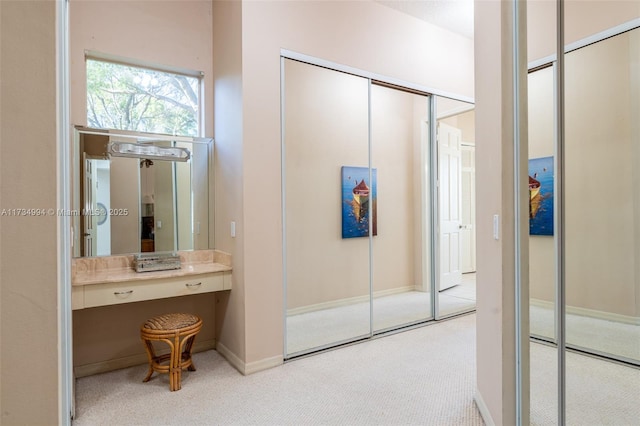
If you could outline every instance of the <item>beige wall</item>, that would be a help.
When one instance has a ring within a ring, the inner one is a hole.
[[[566,60],[566,241],[567,301],[569,306],[626,316],[637,316],[636,295],[640,288],[635,268],[631,267],[637,258],[638,240],[633,230],[640,226],[637,206],[633,203],[638,194],[633,178],[640,166],[632,141],[639,136],[632,133],[633,99],[638,97],[638,76],[632,73],[630,57],[637,47],[640,30],[635,30],[568,54]],[[548,68],[530,75],[530,159],[553,155],[553,70]],[[531,298],[554,301],[554,247],[552,237],[532,236],[530,240],[531,248]]]
[[[192,216],[184,212],[191,212],[192,199],[191,192],[191,181],[192,167],[191,163],[175,162],[176,195],[177,229],[178,235],[177,248],[182,250],[194,248],[193,230],[196,228],[192,224]],[[190,144],[176,144],[176,146],[185,147],[192,151]]]
[[[201,144],[197,143],[191,145],[192,153],[190,172],[191,188],[191,202],[193,210],[193,216],[191,225],[193,228],[192,243],[194,249],[201,249],[214,248],[215,241],[213,232],[214,228],[213,224],[215,219],[214,208],[215,209],[213,147],[213,143],[207,144]]]
[[[117,254],[140,252],[140,233],[139,220],[140,198],[137,188],[139,181],[140,167],[135,159],[119,157],[111,158],[110,171],[110,187],[115,189],[111,191],[110,208],[124,209],[128,209],[129,215],[110,215],[111,227],[111,249],[110,253]],[[125,190],[116,190],[116,188],[121,188]]]
[[[204,72],[205,97],[205,109],[204,120],[205,136],[211,136],[213,128],[212,46],[213,42],[212,19],[212,2],[207,0],[193,0],[189,1],[173,0],[154,2],[139,0],[110,0],[96,1],[70,0],[70,80],[71,125],[86,125],[86,76],[84,55],[87,50],[145,61],[150,63]]]
[[[631,144],[632,149],[631,153],[633,164],[632,184],[635,189],[640,188],[640,121],[632,117],[640,117],[640,78],[632,78],[630,90]],[[629,71],[631,76],[640,76],[640,37],[637,30],[634,30],[635,35],[630,38],[630,67]],[[634,233],[636,254],[640,254],[640,225],[638,222],[638,217],[640,210],[640,191],[635,190],[633,200],[636,222]],[[633,262],[635,269],[636,291],[635,290],[636,310],[636,317],[640,317],[640,262]]]
[[[285,150],[287,253],[287,309],[296,308],[346,298],[369,295],[369,238],[341,239],[341,166],[368,167],[368,83],[366,79],[294,61],[287,60],[285,64]]]
[[[638,119],[638,115],[632,115],[631,97],[639,94],[631,92],[632,84],[637,86],[640,75],[631,75],[630,58],[632,46],[637,48],[637,43],[630,43],[630,38],[640,38],[640,28],[636,30],[566,55],[566,180],[567,304],[629,316],[636,316],[635,295],[636,287],[633,264],[639,259],[633,229],[640,225],[640,211],[634,209],[634,197],[637,197],[638,187],[633,185],[633,174],[640,166],[633,157],[631,121]]]
[[[156,251],[170,251],[174,249],[175,239],[175,226],[174,207],[175,203],[174,196],[174,187],[172,163],[163,161],[156,161],[153,165],[155,174],[154,182],[155,186],[154,225],[154,229],[155,245]]]
[[[369,242],[367,238],[341,238],[341,166],[367,167],[369,151],[368,144],[368,88],[366,79],[291,60],[285,60],[285,127],[287,250],[287,310],[349,298],[369,296]],[[372,167],[377,171],[377,235],[373,237],[373,266],[374,292],[404,291],[423,288],[422,272],[423,246],[422,239],[421,142],[426,136],[428,97],[374,85],[371,90]]]
[[[429,194],[430,184],[428,178],[429,169],[428,118],[428,97],[379,86],[372,86],[372,119],[372,166],[377,169],[378,182],[377,223],[378,234],[373,240],[373,278],[374,292],[384,292],[404,290],[430,291],[429,264],[430,259],[428,249],[430,243],[429,222]],[[424,203],[426,217],[423,223],[422,208]],[[421,174],[423,164],[425,177]],[[423,265],[425,275],[423,279]]]
[[[243,189],[244,179],[243,168],[243,129],[242,98],[243,94],[242,73],[242,33],[243,29],[241,1],[214,1],[213,5],[214,57],[215,104],[219,106],[215,110],[215,192],[216,196],[215,211],[215,244],[217,248],[233,254],[233,290],[220,302],[227,310],[219,309],[216,323],[220,330],[220,342],[241,360],[246,359],[245,318],[246,312],[245,303],[244,268]],[[236,224],[236,238],[230,236],[230,224],[233,220]]]
[[[462,132],[462,141],[474,144],[475,142],[475,111],[470,111],[459,114],[439,120],[443,122],[461,130]]]
[[[250,363],[282,356],[283,344],[282,245],[280,158],[280,48],[288,49],[346,65],[424,85],[470,96],[473,92],[472,42],[375,3],[365,2],[312,2],[244,2],[239,12],[236,5],[217,5],[213,8],[228,9],[228,17],[236,19],[241,11],[242,35],[242,55],[239,59],[231,53],[217,51],[227,59],[226,77],[238,78],[237,64],[241,61],[243,74],[240,86],[221,75],[216,84],[235,91],[230,107],[235,108],[241,90],[242,108],[242,129],[235,128],[234,138],[242,133],[242,139],[229,140],[218,154],[219,165],[229,161],[238,168],[226,176],[242,176],[242,188],[235,181],[231,187],[217,191],[218,202],[227,205],[225,214],[216,218],[216,247],[234,253],[234,261],[242,262],[242,276],[234,275],[234,291],[240,300],[229,304],[241,304],[246,316],[242,320],[234,314],[225,318],[221,341],[242,359],[242,341],[246,344],[245,362]],[[238,221],[238,236],[235,241],[223,235],[228,233],[229,220]],[[227,25],[233,48],[237,47],[238,27],[232,29]],[[216,180],[217,189],[225,181]]]
[[[57,424],[59,420],[58,397],[58,307],[57,262],[58,246],[55,216],[26,217],[22,216],[0,216],[0,336],[0,423],[4,425],[22,424],[37,425]],[[29,208],[56,208],[56,128],[56,62],[55,1],[1,1],[0,6],[0,180],[0,209]]]
[[[565,0],[565,43],[569,44],[640,17],[640,2],[632,0]],[[554,54],[556,50],[556,2],[549,0],[527,0],[528,28],[528,60],[533,61]]]
[[[154,64],[165,65],[204,72],[204,122],[205,136],[213,136],[213,31],[212,2],[204,0],[186,1],[177,0],[156,2],[131,0],[119,1],[112,0],[94,1],[70,0],[70,91],[71,123],[86,125],[86,79],[84,55],[87,50],[145,61]],[[177,306],[182,306],[184,310],[195,311],[201,310],[203,303],[209,303],[210,311],[204,318],[212,323],[200,338],[206,340],[214,338],[214,327],[215,306],[210,303],[212,297],[204,295],[177,302],[173,299],[159,301],[151,305],[154,309],[140,308],[139,304],[123,305],[122,309],[128,313],[120,317],[130,319],[128,332],[114,333],[112,348],[103,352],[86,347],[94,339],[91,329],[87,327],[84,321],[102,325],[114,321],[112,309],[93,309],[90,313],[78,311],[74,312],[74,352],[77,356],[74,360],[74,366],[109,360],[115,356],[124,357],[145,354],[137,333],[139,325],[139,311],[149,315],[175,310]],[[163,230],[170,233],[171,246],[173,246],[172,216],[163,221]],[[201,228],[202,232],[208,232],[209,227],[206,223]],[[161,182],[156,178],[156,189],[160,191]],[[213,213],[208,218],[213,231]],[[162,247],[161,232],[158,244]],[[121,252],[139,251],[140,248]],[[163,210],[157,206],[159,216]],[[199,186],[198,191],[208,190]],[[198,175],[197,179],[209,179]],[[201,242],[198,248],[205,248]],[[113,203],[111,207],[121,207]]]
[[[476,155],[476,180],[478,184],[476,198],[477,273],[476,277],[477,289],[477,387],[476,400],[488,424],[505,425],[516,424],[516,404],[515,381],[516,363],[514,278],[515,274],[515,252],[514,227],[516,223],[526,224],[526,205],[520,205],[524,216],[514,218],[514,153],[513,149],[514,111],[512,38],[513,12],[511,3],[475,1],[475,73]],[[528,359],[523,359],[524,418],[528,419]],[[523,126],[520,136],[526,142],[526,105],[521,101],[519,105]],[[499,215],[499,239],[493,239],[493,215]],[[523,336],[528,336],[528,305],[522,305],[525,320]],[[520,249],[524,259],[528,257],[526,237]],[[528,292],[528,282],[524,278],[522,285],[525,299]],[[523,352],[528,354],[528,339],[522,338]],[[526,68],[526,59],[522,51],[518,63]],[[526,88],[526,76],[520,76],[520,86]],[[526,191],[525,178],[520,176],[521,190]],[[528,276],[527,263],[522,264],[524,277]],[[527,230],[521,225],[521,232],[526,236]],[[526,160],[521,163],[521,167],[526,167]]]

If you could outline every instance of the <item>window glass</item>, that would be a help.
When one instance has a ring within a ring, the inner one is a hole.
[[[126,130],[188,136],[199,136],[199,78],[109,62],[87,59],[87,123],[88,127]]]

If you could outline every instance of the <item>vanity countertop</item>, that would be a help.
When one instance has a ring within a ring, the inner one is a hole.
[[[124,269],[116,269],[77,273],[72,282],[72,286],[81,286],[93,284],[122,282],[148,280],[163,278],[170,278],[201,274],[231,271],[232,269],[230,266],[218,263],[194,263],[190,264],[183,264],[180,269],[144,272],[139,273],[130,268]]]
[[[73,259],[72,266],[72,286],[84,286],[93,284],[114,283],[151,280],[156,279],[182,277],[194,275],[232,271],[231,256],[226,253],[215,250],[203,250],[190,252],[179,252],[182,262],[181,269],[143,272],[136,272],[132,265],[133,256],[115,256],[99,258],[85,258]]]

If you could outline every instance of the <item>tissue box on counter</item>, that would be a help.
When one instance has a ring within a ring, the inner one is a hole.
[[[164,253],[148,253],[136,254],[133,261],[136,272],[142,272],[155,271],[179,269],[181,268],[181,263],[179,255],[175,252],[168,252]]]

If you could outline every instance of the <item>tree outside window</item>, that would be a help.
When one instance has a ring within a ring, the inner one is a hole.
[[[87,123],[89,127],[98,128],[127,130],[185,136],[199,136],[199,78],[97,60],[87,59],[86,63],[87,79]]]

